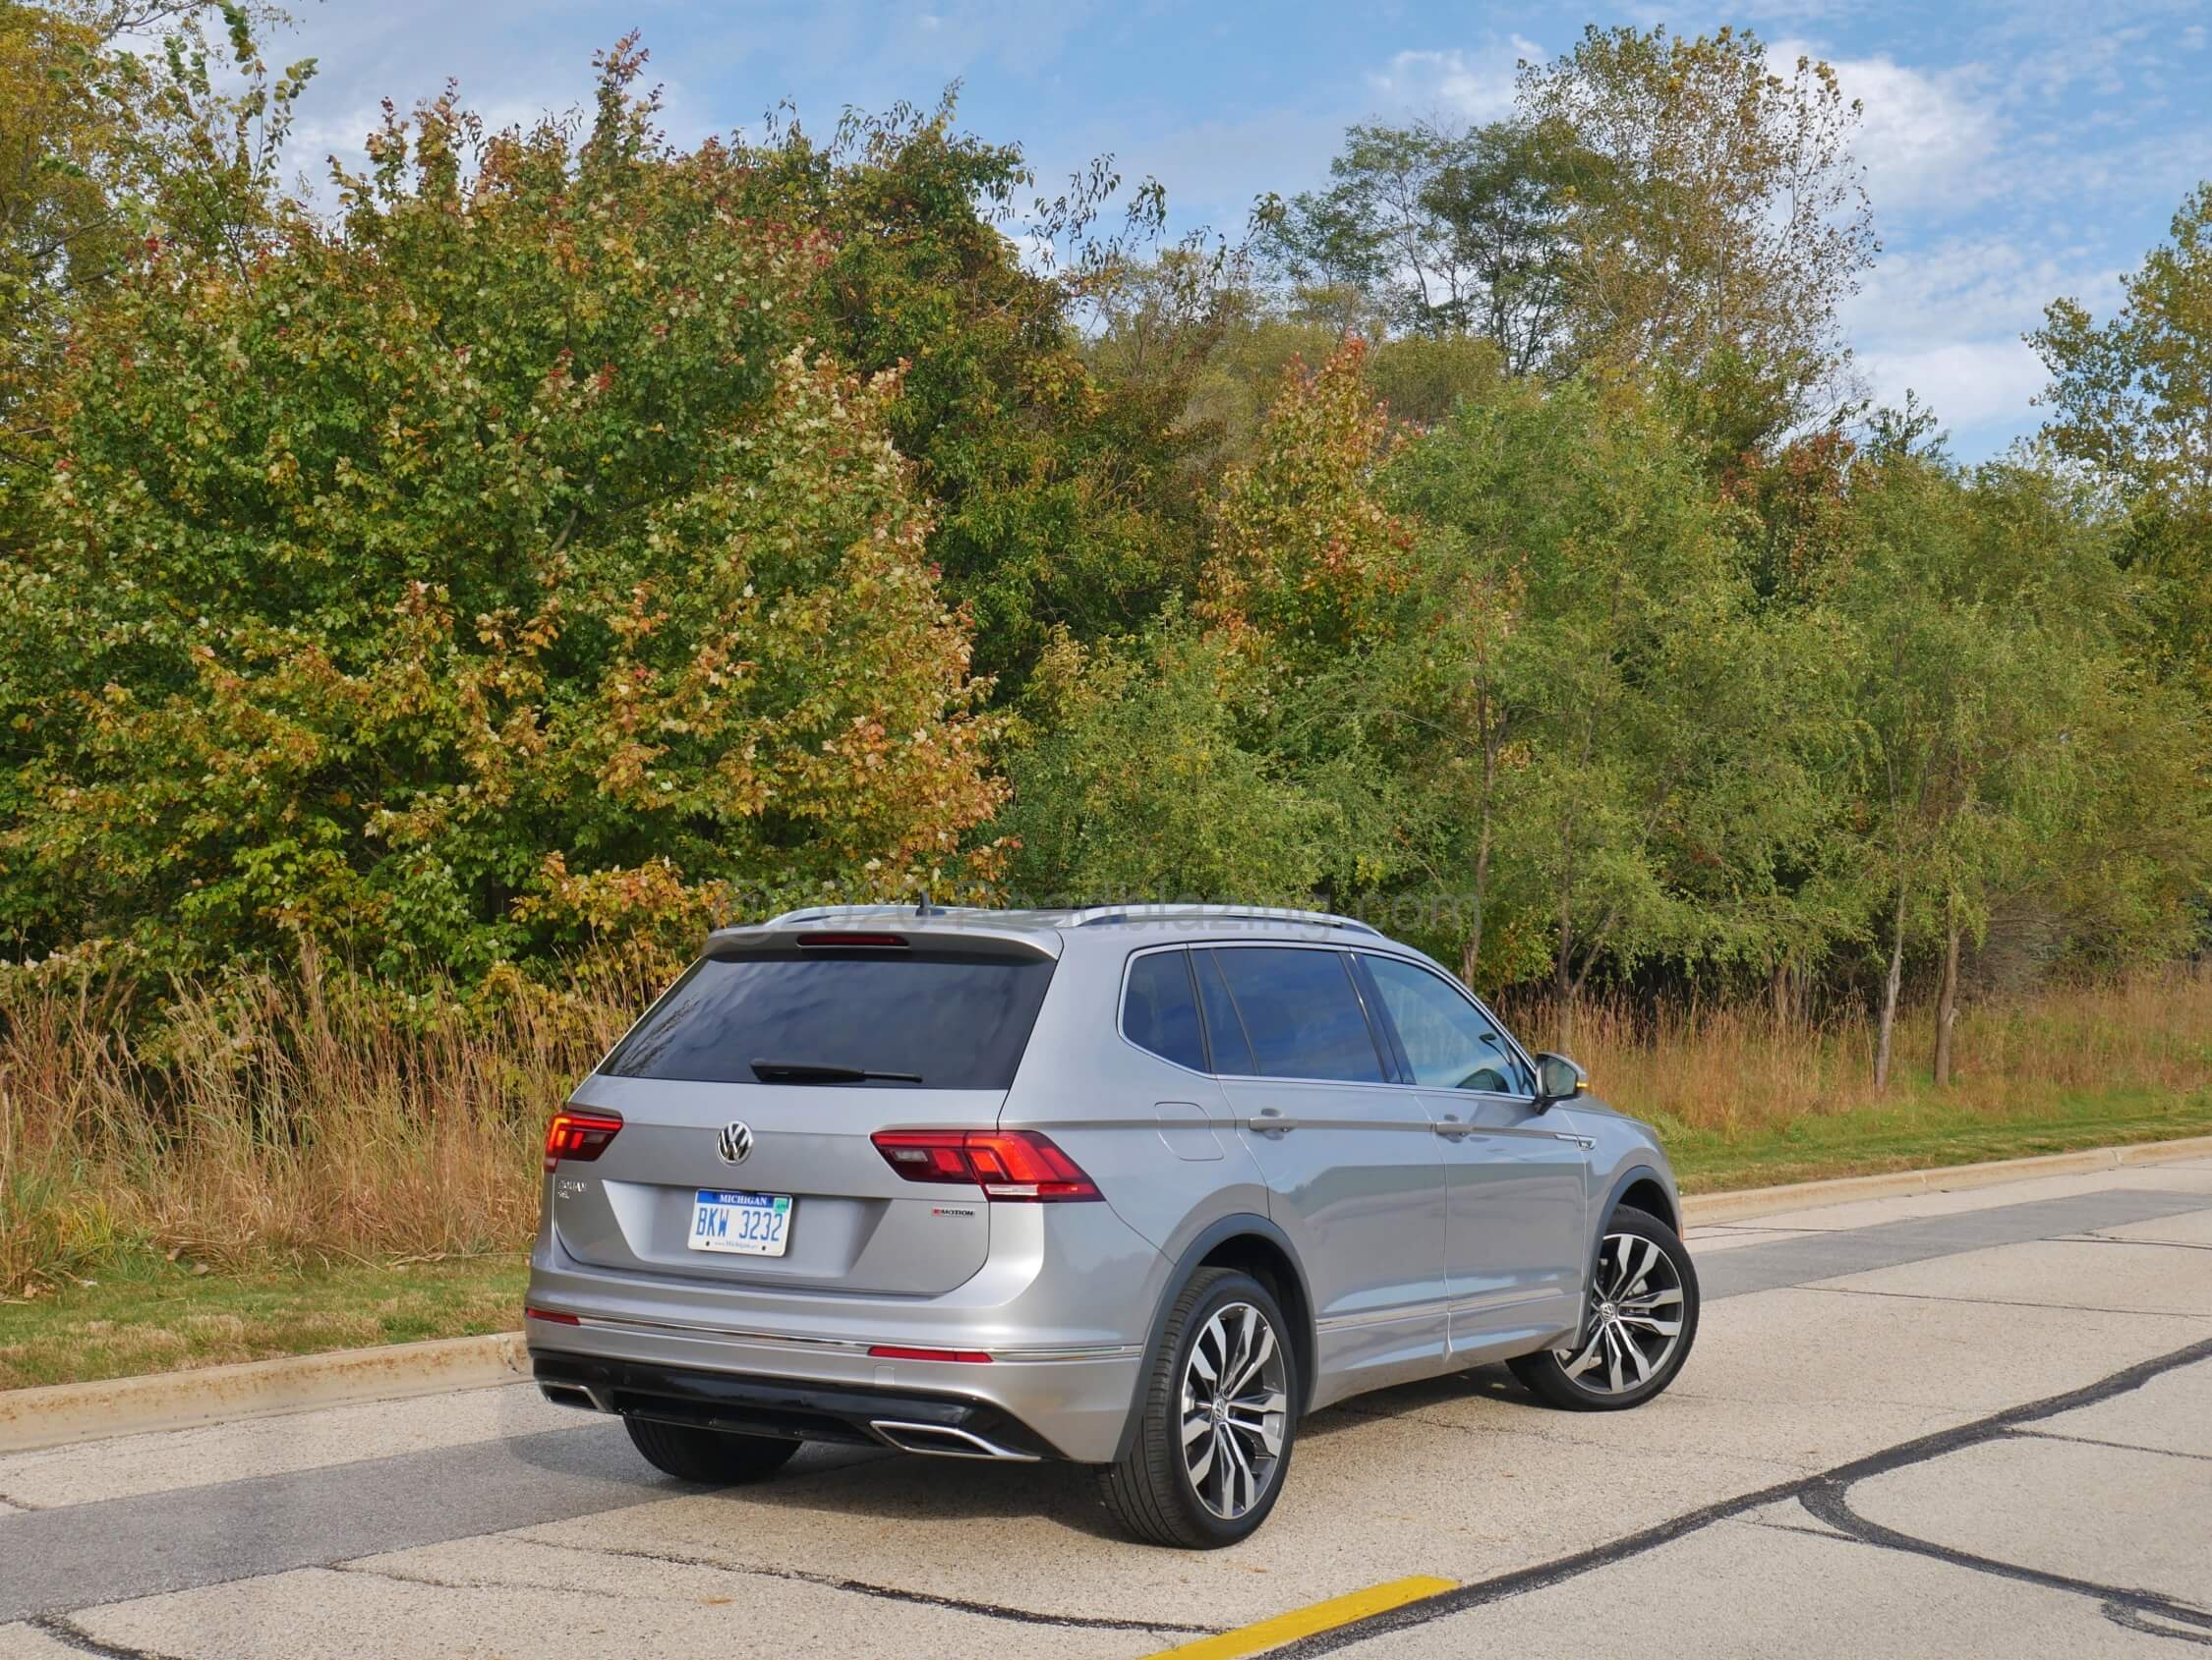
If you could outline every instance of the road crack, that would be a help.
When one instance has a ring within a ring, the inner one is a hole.
[[[800,1570],[729,1564],[681,1553],[576,1543],[518,1532],[511,1537],[552,1549],[709,1570],[727,1574],[783,1580],[886,1600],[944,1609],[1012,1623],[1081,1630],[1135,1631],[1178,1635],[1208,1635],[1224,1631],[1224,1627],[1094,1616],[1056,1614],[924,1592]]]
[[[1454,1588],[1292,1643],[1274,1652],[1274,1660],[1303,1660],[1565,1582],[1652,1552],[1714,1525],[1791,1500],[1849,1540],[1936,1558],[1962,1567],[2093,1598],[2106,1618],[2132,1631],[2212,1647],[2212,1613],[2151,1591],[2119,1588],[1972,1556],[1866,1522],[1843,1500],[1856,1483],[1995,1440],[2018,1429],[2132,1392],[2168,1372],[2212,1359],[2212,1338],[2121,1370],[2091,1384],[1899,1444],[1812,1476],[1774,1485],[1697,1509],[1604,1545]]]
[[[67,1616],[48,1615],[31,1619],[27,1624],[64,1646],[77,1652],[109,1660],[179,1660],[160,1651],[109,1643],[87,1631]]]

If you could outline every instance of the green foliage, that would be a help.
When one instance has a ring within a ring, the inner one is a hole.
[[[1022,227],[1032,245],[1073,245],[1073,264],[1052,274],[1025,267],[1008,231],[1018,199],[1033,180],[1018,146],[989,144],[954,130],[951,99],[930,115],[902,106],[881,119],[849,115],[830,141],[818,144],[795,126],[741,153],[748,196],[821,229],[829,253],[808,302],[840,360],[866,373],[902,368],[903,393],[888,411],[891,435],[939,512],[929,545],[952,597],[972,613],[978,667],[1013,692],[1057,628],[1084,641],[1110,636],[1190,590],[1195,566],[1198,490],[1189,460],[1200,440],[1176,427],[1187,392],[1175,374],[1095,374],[1074,325],[1078,308],[1122,296],[1128,282],[1126,243],[1157,226],[1157,187],[1135,193],[1131,231],[1101,239],[1092,228],[1121,182],[1103,163]]]
[[[580,144],[558,124],[489,136],[447,97],[373,137],[371,176],[343,179],[339,227],[285,213],[280,246],[244,263],[184,249],[149,258],[82,320],[57,400],[63,414],[36,546],[5,571],[17,635],[0,688],[18,752],[0,898],[10,928],[44,944],[100,935],[137,939],[156,965],[205,964],[305,931],[389,972],[462,974],[603,928],[698,920],[733,888],[754,904],[856,888],[892,894],[926,883],[1002,795],[983,771],[966,634],[941,601],[924,546],[929,518],[886,430],[897,379],[854,380],[792,338],[797,313],[831,255],[819,229],[748,218],[744,172],[718,146],[677,156],[653,139],[653,104],[627,92],[639,59],[621,47],[605,61],[597,117]]]
[[[2101,326],[2072,299],[2056,300],[2046,311],[2046,327],[2028,336],[2054,376],[2044,400],[2056,413],[2045,434],[2060,455],[2085,463],[2121,496],[2128,519],[2121,557],[2141,583],[2161,669],[2191,680],[2199,697],[2212,697],[2212,180],[2187,196],[2172,221],[2170,245],[2156,249],[2123,284],[2124,302],[2118,315]]]
[[[1009,885],[1027,904],[1233,897],[1250,902],[1299,903],[1322,886],[1349,829],[1339,808],[1262,750],[1250,747],[1244,728],[1252,692],[1251,672],[1216,639],[1202,638],[1173,613],[1143,638],[1087,651],[1064,635],[1047,649],[1021,710],[1038,737],[1011,759],[1014,802],[997,824],[1019,843]]]

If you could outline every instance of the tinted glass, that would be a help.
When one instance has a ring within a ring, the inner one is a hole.
[[[1213,1072],[1225,1075],[1252,1075],[1257,1070],[1247,1035],[1213,951],[1200,949],[1192,954],[1199,987],[1211,1051]]]
[[[1369,1027],[1341,955],[1333,950],[1255,946],[1219,949],[1215,954],[1232,993],[1259,1071],[1262,1075],[1379,1082],[1385,1078]]]
[[[1124,1034],[1139,1047],[1194,1070],[1206,1069],[1197,1009],[1185,953],[1178,950],[1156,952],[1136,957],[1131,964],[1123,1013]]]
[[[1413,964],[1368,954],[1367,962],[1418,1083],[1428,1086],[1519,1095],[1532,1094],[1525,1069],[1486,1015],[1441,978]]]
[[[938,955],[920,952],[704,959],[694,964],[604,1063],[603,1071],[617,1076],[734,1083],[759,1082],[750,1064],[757,1059],[919,1075],[924,1088],[1004,1089],[1011,1084],[1053,969],[1050,961]]]

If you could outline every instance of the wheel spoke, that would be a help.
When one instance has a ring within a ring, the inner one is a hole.
[[[1599,1362],[1604,1336],[1604,1327],[1601,1324],[1592,1334],[1589,1344],[1582,1352],[1564,1365],[1565,1375],[1571,1378],[1578,1378]]]
[[[1207,1433],[1204,1446],[1195,1458],[1189,1460],[1187,1466],[1189,1477],[1193,1487],[1202,1493],[1202,1483],[1213,1464],[1219,1444],[1219,1436],[1209,1420],[1204,1427]]]
[[[1660,1288],[1638,1296],[1619,1299],[1617,1306],[1626,1311],[1644,1313],[1662,1307],[1677,1306],[1682,1302],[1681,1290],[1674,1288]]]
[[[1647,1331],[1659,1337],[1670,1339],[1678,1335],[1681,1328],[1681,1322],[1662,1320],[1651,1316],[1624,1312],[1619,1318],[1621,1324],[1634,1330]]]
[[[1193,1349],[1191,1365],[1208,1385],[1218,1385],[1220,1370],[1218,1362],[1207,1357],[1206,1348],[1210,1339],[1218,1356],[1223,1350],[1227,1342],[1218,1313],[1202,1331]]]
[[[1256,1498],[1256,1484],[1254,1472],[1244,1449],[1236,1435],[1224,1429],[1221,1438],[1224,1450],[1228,1456],[1228,1490],[1226,1496],[1231,1517],[1243,1514]]]
[[[1608,1321],[1604,1328],[1608,1359],[1608,1377],[1612,1391],[1619,1394],[1625,1387],[1623,1378],[1621,1350],[1623,1344],[1614,1325]]]
[[[1641,1386],[1652,1374],[1652,1365],[1627,1329],[1616,1321],[1616,1330],[1620,1345],[1634,1375],[1634,1385]]]
[[[1242,1395],[1252,1378],[1259,1373],[1274,1352],[1275,1345],[1272,1329],[1262,1325],[1253,1352],[1249,1361],[1223,1392],[1233,1397]]]
[[[1187,1449],[1200,1436],[1209,1432],[1212,1426],[1210,1416],[1204,1412],[1194,1412],[1184,1419],[1182,1437],[1183,1445]]]

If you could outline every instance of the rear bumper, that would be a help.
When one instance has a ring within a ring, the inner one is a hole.
[[[600,1408],[697,1423],[703,1408],[783,1403],[775,1409],[811,1415],[811,1427],[760,1428],[755,1433],[798,1434],[801,1439],[854,1440],[951,1454],[967,1450],[941,1436],[929,1445],[872,1428],[877,1421],[963,1429],[1016,1455],[1096,1462],[1112,1461],[1135,1394],[1142,1353],[1140,1345],[1059,1352],[998,1348],[989,1362],[877,1358],[865,1338],[825,1339],[667,1326],[582,1315],[574,1326],[526,1319],[525,1337],[539,1380],[605,1392],[590,1402]],[[888,1334],[873,1341],[899,1344],[901,1336]],[[663,1404],[643,1411],[644,1397]],[[1001,1456],[978,1448],[972,1456]]]
[[[1135,1397],[1145,1341],[1167,1268],[1164,1257],[1102,1204],[993,1206],[991,1257],[968,1282],[934,1297],[835,1293],[758,1281],[750,1284],[611,1270],[575,1260],[550,1221],[541,1227],[526,1302],[565,1318],[523,1322],[530,1351],[834,1390],[853,1389],[963,1402],[995,1409],[1027,1428],[1056,1456],[1087,1463],[1112,1461]],[[983,1351],[988,1362],[891,1359],[869,1354],[876,1345]]]
[[[784,1439],[889,1446],[931,1455],[1026,1461],[1065,1456],[1052,1443],[999,1405],[965,1397],[742,1375],[545,1350],[533,1352],[533,1370],[543,1392],[555,1402],[656,1420]]]

